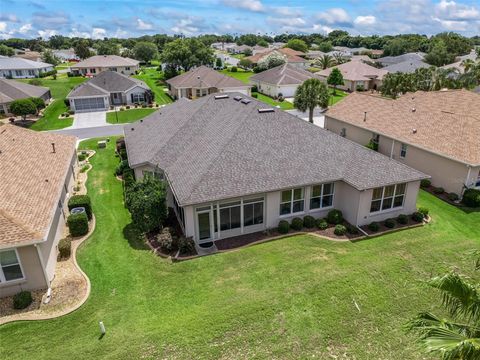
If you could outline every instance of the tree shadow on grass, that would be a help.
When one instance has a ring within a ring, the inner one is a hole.
[[[123,232],[124,237],[128,242],[131,247],[136,250],[148,250],[150,249],[146,243],[145,241],[145,237],[141,231],[140,231],[132,222],[124,227]]]

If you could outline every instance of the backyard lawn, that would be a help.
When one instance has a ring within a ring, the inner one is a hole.
[[[96,231],[79,251],[78,262],[90,278],[92,286],[90,298],[80,309],[71,314],[54,320],[12,323],[0,327],[0,354],[6,359],[180,359],[293,359],[431,359],[414,342],[413,337],[404,333],[402,325],[419,310],[439,311],[437,293],[424,285],[421,281],[454,266],[468,270],[473,264],[464,255],[480,245],[479,228],[480,212],[464,212],[422,191],[419,205],[428,207],[433,217],[432,223],[422,228],[409,230],[354,243],[333,242],[309,236],[294,236],[228,253],[213,255],[175,264],[152,254],[139,238],[122,203],[122,185],[113,175],[118,160],[113,153],[115,140],[109,141],[106,149],[96,149],[97,138],[81,143],[81,149],[92,148],[98,152],[92,159],[93,169],[89,174],[88,187],[97,221]],[[99,336],[98,321],[104,321],[107,333],[103,338]]]
[[[348,95],[348,93],[342,90],[336,90],[336,94],[334,96],[333,89],[331,89],[331,96],[329,101],[329,105],[331,106],[335,104],[341,100]]]
[[[238,68],[238,72],[232,72],[227,69],[222,70],[218,71],[225,75],[232,77],[241,81],[249,85],[249,81],[250,77],[254,75],[254,72],[250,71],[246,71],[242,69]]]
[[[259,93],[251,93],[253,94],[251,95],[256,94],[258,100],[263,102],[272,106],[280,106],[281,109],[286,110],[294,109],[294,107],[292,103],[288,101],[285,100],[282,102],[277,101],[270,97],[266,95]]]
[[[107,122],[112,124],[121,123],[130,123],[138,120],[143,118],[159,109],[157,108],[140,108],[136,109],[133,109],[121,111],[113,112],[107,112],[106,119]]]
[[[163,80],[162,73],[155,69],[151,67],[149,68],[142,68],[140,74],[134,76],[134,77],[143,81],[150,87],[154,94],[156,104],[167,104],[172,102],[172,100],[165,91],[166,86],[158,83]]]

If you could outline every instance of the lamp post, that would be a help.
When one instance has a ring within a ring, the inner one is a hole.
[[[116,121],[118,124],[118,119],[117,108],[118,107],[114,106],[115,111]]]

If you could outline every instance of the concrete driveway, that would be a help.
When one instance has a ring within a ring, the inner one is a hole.
[[[89,112],[75,113],[74,118],[73,125],[70,129],[76,128],[75,129],[95,127],[99,127],[109,125],[106,121],[106,111],[97,111],[93,112]]]
[[[323,109],[317,108],[316,107],[314,111],[313,118],[314,124],[318,126],[323,128],[324,126],[324,118]],[[297,109],[292,109],[294,110],[287,110],[285,111],[300,118],[307,121],[309,120],[308,116],[309,118],[308,112],[302,112]]]

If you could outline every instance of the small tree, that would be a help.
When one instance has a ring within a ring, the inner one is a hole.
[[[244,55],[248,57],[248,56],[252,56],[253,54],[253,53],[252,49],[248,48],[244,50],[243,53]]]
[[[239,66],[245,69],[247,69],[251,67],[252,65],[252,61],[248,59],[244,58],[242,58],[239,62]]]
[[[331,72],[327,79],[327,83],[330,85],[333,85],[333,95],[336,95],[336,87],[339,85],[343,85],[344,83],[344,81],[343,76],[341,72],[338,68],[334,68]]]
[[[285,46],[286,47],[297,51],[304,52],[304,53],[308,51],[308,46],[303,40],[299,39],[290,39]]]
[[[37,113],[37,108],[35,104],[32,100],[27,98],[28,99],[22,99],[14,100],[10,105],[10,111],[16,116],[21,116],[24,121],[28,115],[33,115]]]
[[[55,66],[59,64],[60,62],[59,58],[55,56],[51,50],[47,49],[43,51],[42,56],[42,61],[46,63],[51,64]]]
[[[136,59],[147,63],[154,59],[158,57],[158,50],[157,46],[153,43],[149,42],[142,41],[144,42],[138,42],[133,49],[134,54]]]
[[[223,63],[221,58],[217,57],[216,60],[216,62],[215,66],[220,69],[223,67]]]
[[[89,48],[87,40],[81,39],[83,40],[78,41],[78,42],[74,48],[75,54],[81,59],[85,59],[93,55]]]
[[[268,69],[284,64],[286,61],[286,57],[282,54],[279,52],[275,51],[265,57],[258,62],[257,66],[260,71],[268,70]]]
[[[31,97],[33,98],[29,98],[34,104],[36,108],[37,112],[42,109],[45,108],[45,101],[41,98],[35,97]]]
[[[304,112],[308,110],[309,112],[309,121],[313,124],[313,112],[315,107],[319,106],[323,108],[328,107],[329,99],[329,94],[327,85],[322,82],[319,79],[313,78],[307,80],[296,89],[294,100],[294,106],[300,110]]]

